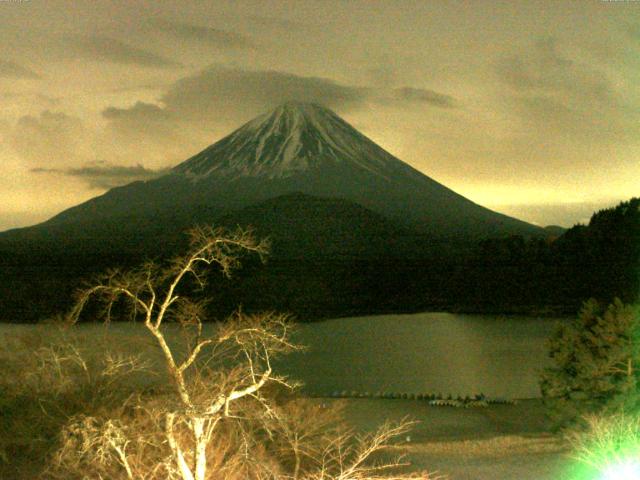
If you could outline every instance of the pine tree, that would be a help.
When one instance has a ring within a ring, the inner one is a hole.
[[[638,307],[624,304],[618,299],[605,308],[593,299],[584,303],[578,318],[571,325],[559,325],[548,342],[549,356],[554,364],[543,371],[540,383],[543,400],[557,428],[580,423],[582,416],[590,413],[605,414],[620,412],[637,412],[640,408],[640,317]]]

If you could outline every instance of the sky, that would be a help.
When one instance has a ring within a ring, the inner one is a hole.
[[[64,209],[134,180],[153,178],[231,132],[245,122],[287,100],[313,101],[327,106],[388,151],[425,174],[481,205],[536,224],[566,226],[588,222],[592,212],[640,194],[640,1],[624,0],[503,1],[319,0],[298,1],[28,0],[0,0],[0,231],[41,222]]]

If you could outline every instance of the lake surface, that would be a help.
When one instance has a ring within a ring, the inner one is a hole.
[[[335,391],[419,393],[437,393],[459,395],[471,395],[483,392],[486,396],[512,398],[539,398],[538,376],[541,369],[551,364],[546,354],[545,339],[551,335],[557,322],[568,320],[509,316],[472,315],[441,313],[421,313],[408,315],[392,315],[336,319],[318,323],[301,325],[294,339],[310,348],[305,352],[289,355],[285,362],[279,362],[280,369],[305,382],[307,391],[320,394],[329,394]]]
[[[406,315],[390,315],[334,319],[315,323],[298,325],[293,340],[308,347],[306,351],[293,353],[275,362],[276,371],[304,382],[306,391],[323,395],[344,391],[352,392],[439,393],[465,396],[481,393],[491,397],[518,398],[539,398],[538,376],[541,369],[550,364],[546,355],[545,340],[552,333],[557,322],[567,320],[513,316],[472,315],[441,313],[421,313]],[[105,327],[97,324],[79,326],[80,331],[115,337],[114,342],[122,343],[123,339],[140,335],[147,336],[141,325],[120,323]],[[0,324],[0,336],[8,337],[35,328],[29,325]]]

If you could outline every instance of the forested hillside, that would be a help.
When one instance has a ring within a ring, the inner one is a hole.
[[[468,261],[455,268],[449,282],[448,298],[464,298],[469,305],[484,305],[490,309],[511,306],[564,306],[571,310],[577,309],[583,300],[593,297],[608,303],[616,296],[628,303],[637,301],[640,290],[640,198],[634,198],[616,206],[594,213],[588,225],[577,224],[558,238],[526,240],[519,236],[481,241]]]

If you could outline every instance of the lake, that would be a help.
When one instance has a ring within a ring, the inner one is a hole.
[[[336,319],[300,326],[295,338],[298,342],[310,346],[306,352],[289,355],[285,362],[280,362],[281,371],[286,371],[305,382],[307,391],[320,394],[329,394],[335,391],[421,393],[437,393],[459,395],[471,395],[483,392],[486,396],[512,398],[539,398],[538,373],[543,367],[551,364],[546,354],[545,339],[551,335],[557,322],[568,320],[514,316],[502,316],[437,313],[406,314]]]
[[[337,319],[298,325],[293,340],[308,347],[306,351],[293,353],[275,362],[276,372],[289,375],[304,382],[306,392],[325,395],[343,391],[362,393],[371,392],[415,393],[465,395],[483,393],[488,396],[519,399],[539,397],[538,376],[540,369],[549,364],[546,354],[545,341],[553,331],[556,322],[567,320],[516,316],[503,316],[436,313],[421,313],[405,315],[388,315]],[[79,326],[80,331],[117,337],[114,342],[122,343],[123,338],[146,334],[140,325],[122,323],[110,325],[107,330],[101,325],[92,324]],[[0,332],[8,337],[36,328],[30,325],[0,324]]]

